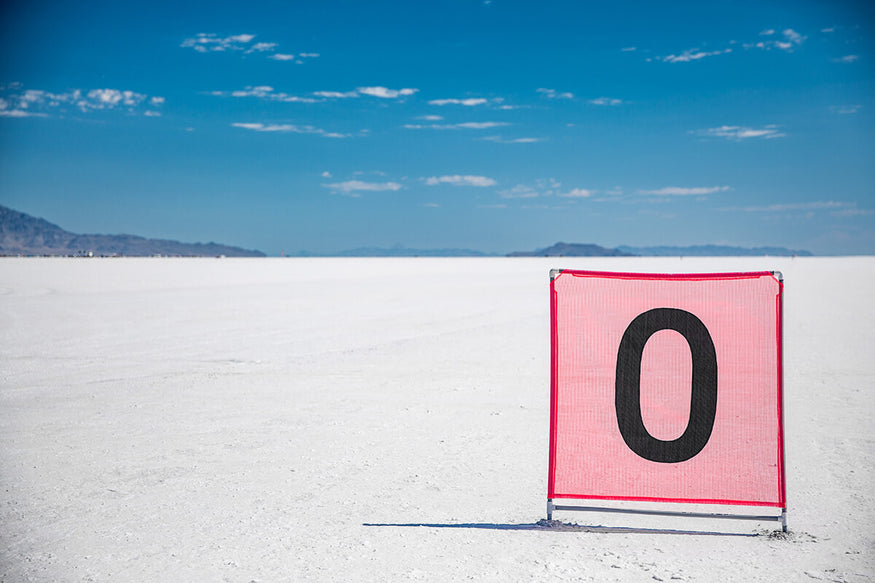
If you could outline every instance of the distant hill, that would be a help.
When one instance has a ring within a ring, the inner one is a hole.
[[[40,255],[63,256],[99,255],[138,256],[216,256],[239,257],[265,257],[262,252],[213,243],[184,243],[170,240],[150,239],[132,235],[82,235],[71,233],[43,219],[0,206],[0,255]]]
[[[747,248],[731,246],[707,245],[699,245],[695,246],[666,246],[644,247],[621,246],[617,249],[630,254],[642,256],[813,256],[811,252],[803,250],[792,250],[781,247],[763,247]]]
[[[507,257],[557,257],[561,256],[570,257],[612,257],[633,256],[634,254],[617,249],[609,249],[593,244],[584,244],[559,242],[549,247],[529,252],[525,252],[521,251],[509,253]]]

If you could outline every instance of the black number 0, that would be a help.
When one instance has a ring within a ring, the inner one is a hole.
[[[683,462],[697,455],[705,446],[710,438],[716,414],[717,398],[717,363],[715,347],[709,332],[699,318],[687,311],[671,308],[656,308],[643,313],[636,317],[626,329],[618,349],[615,391],[615,405],[619,429],[624,440],[630,449],[643,458],[656,462],[669,463]],[[684,433],[677,439],[668,441],[655,438],[647,431],[642,418],[640,398],[641,362],[645,344],[654,333],[666,329],[674,330],[683,335],[690,347],[692,362],[691,398],[689,419]]]

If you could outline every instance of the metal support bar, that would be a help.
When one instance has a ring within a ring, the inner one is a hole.
[[[781,516],[771,515],[744,515],[713,513],[700,513],[669,511],[592,507],[560,505],[553,504],[552,500],[548,500],[548,519],[550,519],[553,510],[588,511],[610,513],[649,515],[700,518],[713,518],[747,520],[762,521],[781,521],[785,532],[786,532],[786,509],[783,509]]]

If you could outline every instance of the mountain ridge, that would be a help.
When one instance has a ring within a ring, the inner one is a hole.
[[[99,256],[194,256],[265,257],[263,252],[215,243],[190,243],[161,239],[153,239],[127,234],[112,235],[71,233],[44,219],[32,216],[0,205],[0,255]]]

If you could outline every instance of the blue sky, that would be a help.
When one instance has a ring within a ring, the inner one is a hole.
[[[0,11],[0,204],[44,218],[77,233],[128,233],[187,241],[216,241],[276,254],[302,251],[329,253],[362,246],[455,247],[502,253],[548,246],[557,241],[621,245],[778,245],[826,254],[875,254],[875,54],[872,37],[875,11],[864,2],[591,2],[495,0],[399,1],[252,1],[244,2],[5,2]]]

